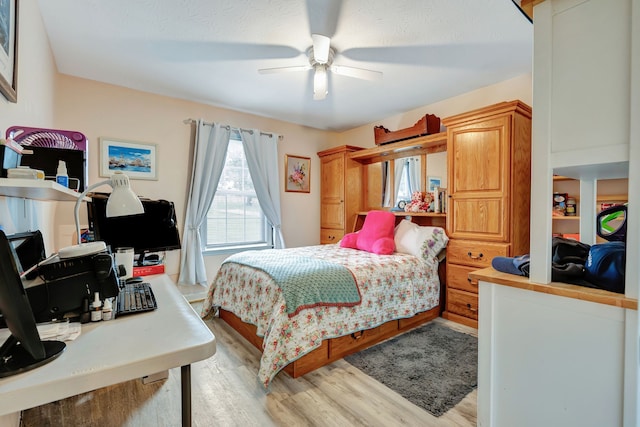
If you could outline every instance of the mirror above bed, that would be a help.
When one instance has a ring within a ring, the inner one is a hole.
[[[391,161],[384,161],[379,164],[369,165],[367,173],[369,183],[368,208],[402,209],[403,203],[411,200],[411,195],[414,191],[433,192],[435,186],[447,188],[447,155],[446,150],[438,153],[395,159]],[[375,206],[377,199],[379,204]]]
[[[411,191],[429,191],[429,178],[440,179],[440,187],[446,187],[447,177],[447,161],[446,152],[447,136],[445,131],[437,134],[414,138],[354,152],[349,157],[363,165],[367,184],[365,188],[364,206],[366,210],[377,209],[390,209],[397,207],[399,200],[410,199]]]

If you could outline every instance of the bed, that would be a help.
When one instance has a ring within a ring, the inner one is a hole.
[[[444,263],[440,262],[442,251],[448,240],[442,227],[422,227],[403,219],[398,225],[395,232],[396,252],[390,255],[380,255],[363,250],[341,247],[340,243],[305,247],[250,252],[249,259],[262,253],[267,257],[284,257],[298,265],[303,258],[346,267],[356,283],[359,301],[351,299],[301,303],[300,307],[290,307],[289,292],[277,281],[278,275],[269,272],[262,266],[253,265],[245,258],[229,257],[222,265],[211,285],[201,315],[206,318],[216,314],[262,352],[258,377],[266,389],[279,371],[284,370],[292,376],[297,377],[439,316],[441,311],[444,279]]]

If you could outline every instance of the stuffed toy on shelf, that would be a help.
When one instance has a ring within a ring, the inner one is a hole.
[[[432,201],[432,196],[430,193],[426,193],[419,191],[417,191],[412,193],[411,201],[404,207],[405,212],[415,212],[413,213],[422,212],[426,212],[429,210],[429,206]]]

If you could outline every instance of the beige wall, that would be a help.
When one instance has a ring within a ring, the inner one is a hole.
[[[53,116],[53,102],[55,95],[55,78],[56,70],[38,6],[35,0],[21,0],[19,8],[17,77],[18,82],[17,93],[17,103],[11,103],[0,94],[0,137],[4,137],[6,129],[14,125],[19,125],[50,128],[54,125]],[[0,224],[8,234],[19,231],[19,222],[12,218],[8,206],[12,202],[0,196]],[[37,217],[34,221],[53,225],[56,202],[35,202],[28,205],[35,207]],[[53,247],[53,237],[45,234],[45,242],[48,248]]]
[[[25,125],[39,127],[51,127],[53,123],[54,78],[56,70],[50,49],[48,39],[45,33],[40,12],[35,0],[22,0],[20,4],[19,17],[18,76],[17,103],[10,103],[0,94],[0,129],[3,138],[7,128],[13,125]]]
[[[58,75],[56,87],[61,96],[56,99],[55,118],[56,127],[81,131],[86,135],[89,141],[89,183],[95,183],[104,178],[99,177],[99,137],[107,137],[158,144],[159,177],[158,181],[132,180],[132,187],[137,194],[155,199],[161,198],[175,202],[180,228],[184,223],[193,147],[193,127],[182,122],[186,118],[198,118],[244,128],[255,128],[280,134],[284,137],[279,143],[281,203],[283,222],[283,233],[288,247],[319,244],[319,161],[315,153],[331,145],[334,134],[280,121],[196,103],[142,92],[130,89],[64,75]],[[293,154],[311,158],[311,193],[284,193],[284,164],[285,154]],[[70,213],[57,215],[69,221],[59,220],[57,235],[68,242],[73,229],[71,206],[61,207]],[[211,277],[225,257],[206,257],[207,269]],[[167,267],[171,274],[178,273],[178,250],[168,254],[169,261]],[[107,186],[102,191],[110,191]]]
[[[343,132],[338,135],[337,145],[344,144],[349,144],[367,147],[375,146],[373,131],[374,126],[382,125],[391,131],[402,129],[413,126],[418,120],[426,114],[434,114],[441,119],[500,102],[518,99],[532,106],[532,74],[527,74],[518,77],[435,103],[427,105],[372,123]]]

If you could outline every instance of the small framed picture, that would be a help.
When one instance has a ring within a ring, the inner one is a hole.
[[[435,191],[436,186],[437,187],[441,187],[441,178],[436,176],[428,176],[428,191],[431,192]]]
[[[157,148],[156,144],[128,141],[111,138],[102,137],[100,140],[100,176],[105,177],[109,177],[116,171],[121,171],[127,174],[130,179],[151,180],[158,180]]]
[[[297,192],[310,193],[310,158],[292,155],[287,154],[285,158],[285,192]]]

